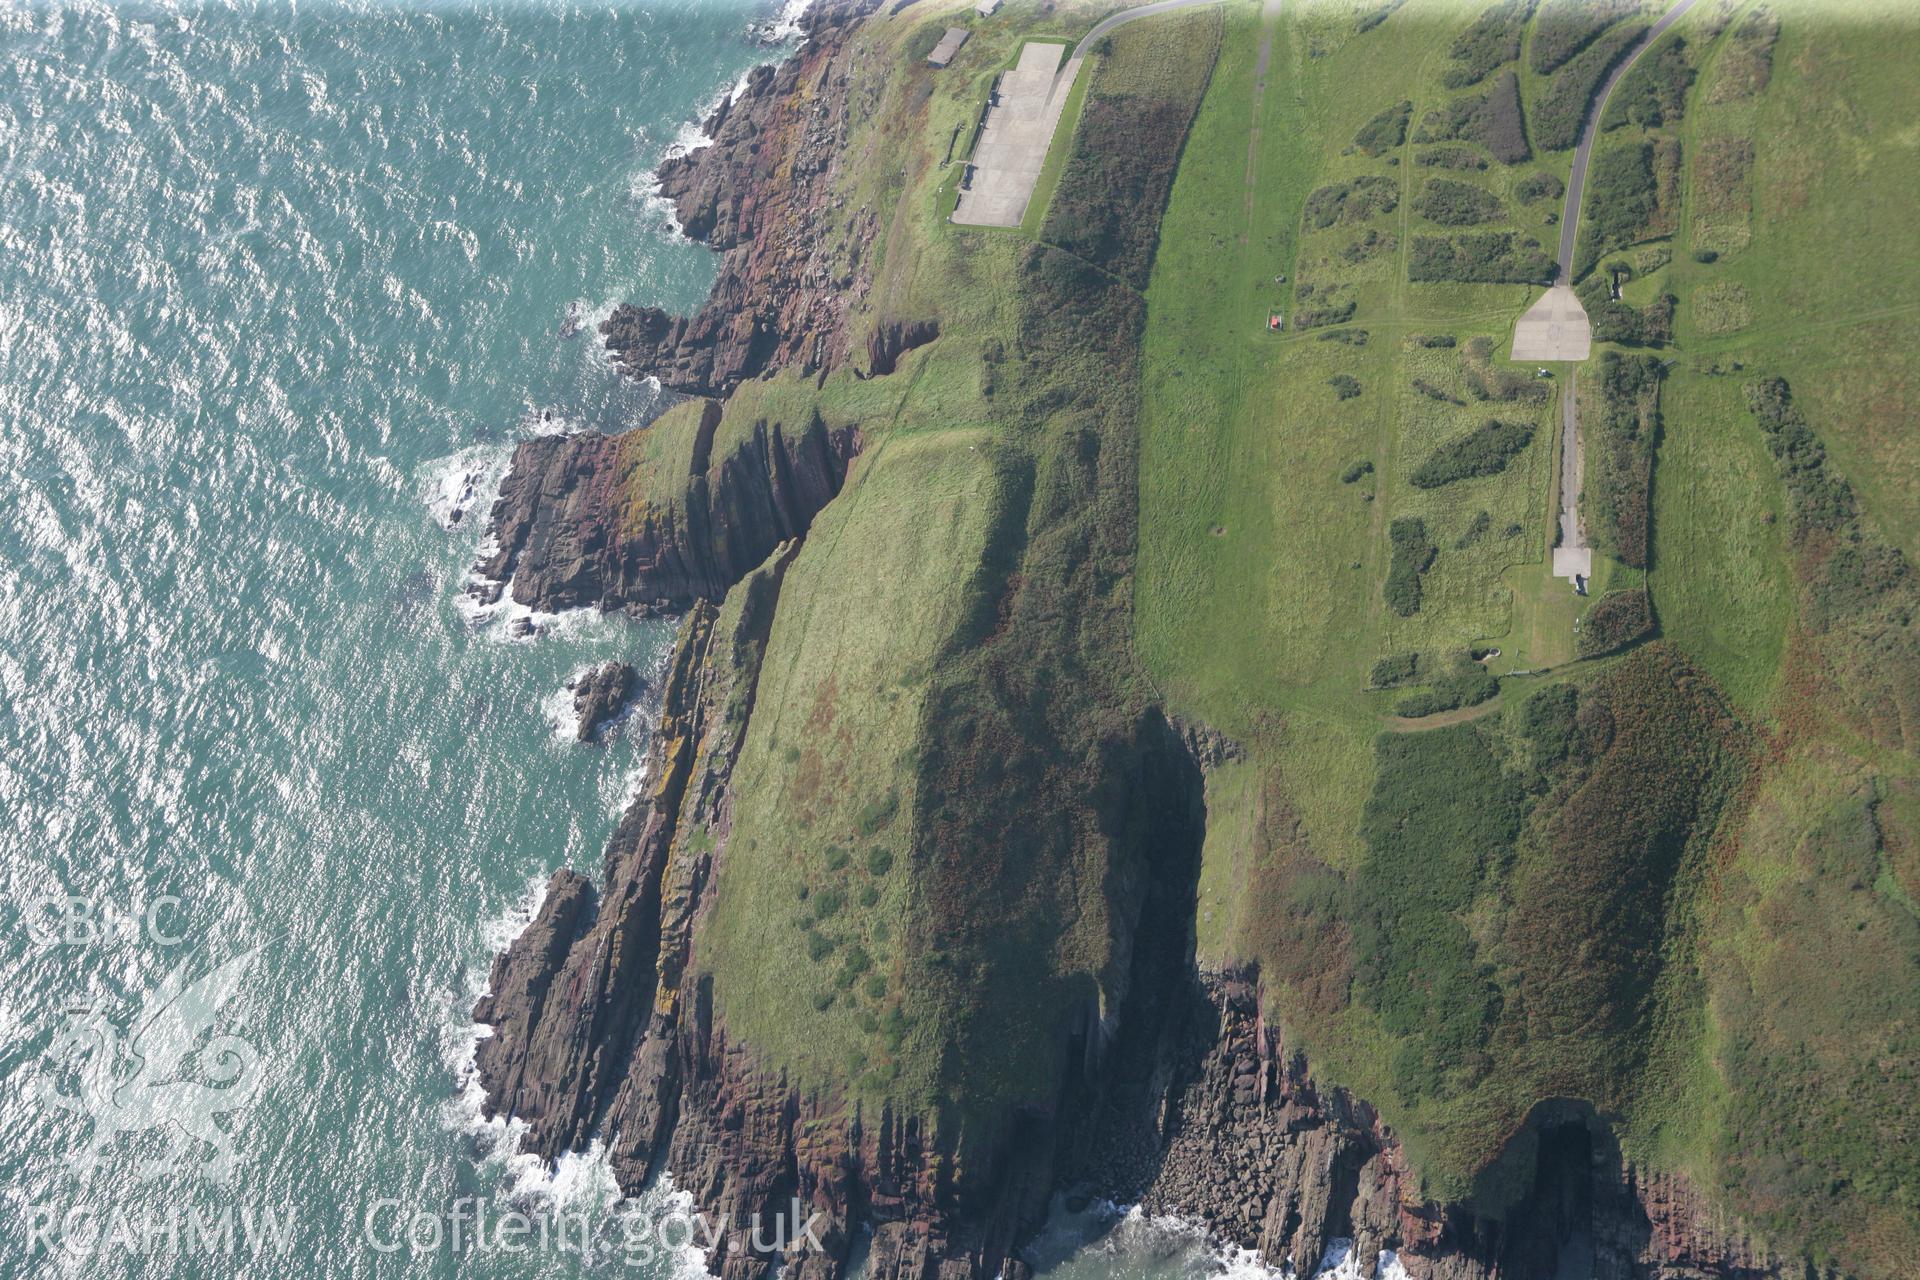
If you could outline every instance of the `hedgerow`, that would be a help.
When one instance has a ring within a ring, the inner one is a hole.
[[[1551,284],[1557,274],[1557,264],[1532,237],[1522,238],[1508,231],[1467,233],[1451,237],[1423,235],[1414,237],[1409,260],[1409,279],[1414,282],[1449,281],[1472,283],[1520,283]]]
[[[1534,433],[1531,425],[1490,420],[1468,435],[1437,449],[1410,474],[1410,483],[1419,488],[1436,488],[1460,480],[1490,476],[1503,472],[1515,456],[1531,442]]]
[[[1659,394],[1664,365],[1652,355],[1625,356],[1609,350],[1601,359],[1596,411],[1590,418],[1592,437],[1588,453],[1592,470],[1584,489],[1596,542],[1629,567],[1648,567],[1651,491],[1655,452],[1661,429]]]
[[[1838,532],[1857,516],[1857,505],[1849,483],[1827,467],[1827,454],[1793,400],[1786,380],[1775,377],[1756,382],[1747,388],[1748,406],[1767,435],[1767,444],[1787,488],[1793,510],[1792,533],[1797,542],[1813,532]]]

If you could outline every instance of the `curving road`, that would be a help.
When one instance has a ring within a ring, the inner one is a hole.
[[[1204,4],[1222,3],[1224,0],[1155,0],[1155,2],[1128,9],[1110,16],[1099,23],[1075,45],[1052,90],[1056,94],[1070,86],[1083,58],[1089,53],[1097,42],[1116,28],[1137,19]]]
[[[1575,152],[1561,223],[1562,228],[1558,252],[1558,285],[1569,285],[1587,169],[1600,120],[1612,92],[1645,51],[1677,21],[1697,0],[1680,0],[1656,22],[1606,79],[1592,105]]]

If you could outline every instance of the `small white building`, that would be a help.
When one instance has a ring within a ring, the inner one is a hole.
[[[1001,6],[1004,0],[979,0],[975,7],[977,15],[984,18],[992,16]]]
[[[927,62],[935,68],[945,68],[971,35],[967,28],[953,27],[947,29],[944,35],[928,56]]]

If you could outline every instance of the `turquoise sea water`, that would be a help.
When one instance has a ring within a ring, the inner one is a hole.
[[[565,862],[593,873],[644,754],[644,710],[598,747],[570,742],[557,696],[571,671],[613,655],[656,665],[671,634],[665,624],[576,616],[532,644],[463,609],[460,588],[479,541],[486,493],[515,442],[535,432],[644,422],[655,394],[611,373],[590,326],[623,298],[689,309],[711,284],[711,255],[677,237],[649,182],[654,165],[729,84],[791,43],[791,14],[733,4],[374,4],[35,5],[0,9],[0,846],[0,1276],[692,1276],[670,1187],[616,1216],[604,1167],[589,1154],[552,1172],[510,1157],[499,1127],[480,1124],[468,1081],[471,1000],[550,869]],[[1194,1233],[1109,1215],[1042,1240],[1063,1280],[1200,1276],[1223,1265]],[[170,1149],[174,1120],[215,1127],[234,1149],[225,1180],[207,1177],[208,1143]],[[174,998],[165,984],[174,973],[222,985]],[[231,1072],[245,1105],[218,1107]]]

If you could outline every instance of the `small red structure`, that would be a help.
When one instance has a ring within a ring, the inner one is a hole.
[[[1271,312],[1268,321],[1268,327],[1270,332],[1277,332],[1283,329],[1284,320],[1282,314],[1278,312]]]

